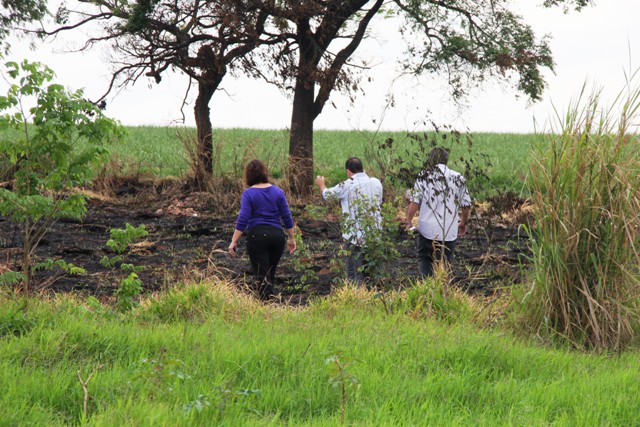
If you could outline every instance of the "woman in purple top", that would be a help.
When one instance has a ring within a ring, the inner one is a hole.
[[[283,190],[268,182],[268,172],[265,164],[259,160],[253,160],[245,167],[245,178],[248,188],[244,190],[241,200],[241,205],[234,232],[229,248],[230,254],[235,257],[238,240],[245,233],[247,237],[247,252],[249,256],[253,272],[257,279],[260,298],[265,299],[273,295],[273,286],[275,279],[275,270],[283,253],[286,242],[290,254],[296,250],[296,243],[294,237],[294,224],[287,200]],[[282,223],[288,235],[286,239]]]

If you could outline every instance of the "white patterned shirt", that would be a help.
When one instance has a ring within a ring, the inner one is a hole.
[[[458,233],[458,207],[470,207],[471,200],[464,177],[460,174],[450,169],[445,164],[439,164],[430,172],[423,172],[416,182],[412,191],[411,200],[420,206],[418,224],[418,230],[426,239],[441,241],[455,241]]]
[[[337,199],[340,200],[342,212],[345,218],[343,222],[343,231],[342,235],[345,240],[355,245],[360,246],[364,245],[366,237],[366,231],[368,227],[372,225],[379,229],[381,226],[381,219],[380,206],[382,202],[383,192],[383,188],[381,182],[376,178],[369,177],[366,173],[361,172],[353,175],[348,179],[331,188],[328,188],[323,191],[322,195],[325,200]],[[374,221],[367,221],[365,217],[371,217]]]

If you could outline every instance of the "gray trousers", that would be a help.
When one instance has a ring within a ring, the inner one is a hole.
[[[364,263],[364,254],[361,247],[345,242],[344,249],[350,252],[346,259],[346,278],[350,281],[359,284],[363,283],[365,278]]]

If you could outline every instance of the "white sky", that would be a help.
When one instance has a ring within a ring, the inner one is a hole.
[[[548,128],[549,119],[553,122],[553,108],[563,111],[569,101],[575,98],[583,85],[602,87],[611,98],[624,87],[625,73],[635,70],[640,59],[634,52],[640,48],[639,0],[596,0],[597,6],[566,14],[559,8],[545,9],[539,5],[543,0],[514,0],[517,10],[540,36],[550,33],[552,50],[556,64],[555,74],[546,73],[548,87],[541,102],[530,106],[524,96],[517,98],[515,90],[506,85],[488,84],[469,98],[469,107],[461,111],[453,107],[442,84],[437,78],[427,76],[418,80],[406,78],[392,82],[398,73],[394,56],[400,48],[396,28],[372,27],[372,38],[362,52],[377,64],[369,73],[374,82],[363,84],[365,96],[360,96],[352,107],[345,97],[335,92],[330,96],[337,109],[328,104],[315,123],[315,129],[355,129],[412,130],[426,129],[419,123],[427,116],[437,123],[454,125],[457,129],[475,132],[514,132],[527,133]],[[275,88],[263,82],[246,79],[235,80],[229,76],[221,83],[226,92],[219,91],[210,103],[213,128],[248,128],[283,129],[289,126],[292,103]],[[171,78],[164,77],[160,85],[140,80],[135,86],[108,98],[107,115],[127,125],[165,125],[182,124],[180,109],[187,84],[186,76],[175,75]],[[60,40],[32,52],[25,44],[14,44],[13,53],[6,59],[19,60],[26,57],[49,65],[57,74],[56,81],[72,89],[85,88],[88,97],[93,100],[105,92],[109,79],[109,67],[98,50],[83,54],[62,53],[69,45]],[[192,95],[185,109],[186,126],[194,126]],[[391,92],[395,98],[395,107],[385,110],[386,98]]]

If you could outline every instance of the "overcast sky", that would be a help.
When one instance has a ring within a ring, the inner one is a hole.
[[[401,45],[396,35],[397,29],[388,22],[386,27],[374,26],[371,37],[362,51],[375,65],[369,73],[373,78],[372,82],[363,84],[365,94],[351,106],[344,96],[334,92],[330,100],[336,107],[328,104],[315,123],[315,129],[332,129],[359,130],[379,128],[385,130],[423,130],[421,123],[426,116],[440,124],[454,125],[459,130],[527,133],[548,128],[549,120],[553,118],[553,108],[563,111],[571,99],[575,98],[584,84],[600,87],[611,97],[624,87],[625,73],[636,69],[640,60],[640,26],[637,22],[640,12],[640,0],[597,0],[597,6],[566,14],[560,9],[545,9],[539,6],[542,0],[516,0],[517,10],[540,36],[549,33],[556,66],[555,74],[546,72],[548,87],[541,102],[530,106],[525,97],[517,98],[514,90],[505,85],[487,84],[469,99],[469,107],[461,110],[452,106],[442,82],[435,77],[394,79],[398,74],[395,56]],[[284,129],[290,125],[291,102],[275,88],[263,82],[244,79],[235,80],[229,76],[222,83],[224,90],[214,96],[211,106],[213,128],[241,127],[245,128]],[[141,80],[135,86],[108,98],[107,115],[117,119],[126,125],[164,125],[182,124],[181,106],[187,85],[187,77],[176,75],[171,78],[164,78],[160,85]],[[103,93],[109,81],[108,64],[103,61],[103,54],[96,50],[83,54],[62,53],[69,44],[60,40],[32,52],[25,44],[17,44],[8,59],[17,60],[24,58],[41,61],[53,68],[57,75],[56,81],[72,89],[84,88],[89,98],[95,99]],[[184,111],[187,126],[194,126],[192,95]],[[395,107],[386,109],[388,94],[394,94]]]

